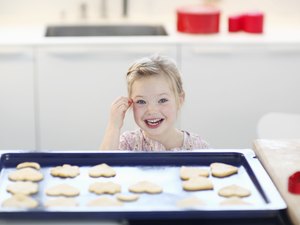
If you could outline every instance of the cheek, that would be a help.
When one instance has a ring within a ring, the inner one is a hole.
[[[133,113],[135,118],[137,118],[142,115],[143,111],[142,108],[137,106],[133,105]]]

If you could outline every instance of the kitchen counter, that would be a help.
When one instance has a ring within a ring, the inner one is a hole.
[[[44,35],[46,31],[46,26],[0,26],[0,47],[12,45],[27,45],[31,46],[50,45],[65,45],[82,44],[86,45],[97,44],[120,43],[134,44],[141,43],[161,43],[165,44],[169,43],[173,44],[180,43],[218,44],[253,44],[257,45],[262,44],[292,44],[289,49],[295,49],[296,46],[300,46],[300,26],[290,27],[266,27],[264,34],[252,34],[243,32],[235,33],[229,33],[226,27],[221,28],[219,33],[215,34],[200,34],[196,35],[177,32],[175,24],[163,24],[169,36],[155,36],[147,37],[143,36],[109,37],[45,37]]]
[[[300,224],[300,195],[293,194],[288,191],[288,177],[297,171],[300,171],[300,139],[293,140],[258,140],[254,141],[254,149],[258,157],[274,182],[282,196],[286,202],[287,206],[288,214],[293,224],[298,225]]]

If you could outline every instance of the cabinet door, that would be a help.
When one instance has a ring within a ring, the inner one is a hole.
[[[252,147],[252,141],[257,138],[256,131],[258,120],[265,114],[269,112],[300,112],[300,106],[299,101],[300,91],[299,87],[300,79],[299,73],[300,69],[300,48],[289,49],[283,45],[281,48],[272,46],[203,46],[187,45],[182,48],[182,67],[186,92],[186,103],[183,109],[181,121],[183,128],[199,133],[210,142],[211,146],[217,148],[247,148]]]
[[[0,149],[35,149],[35,131],[34,108],[34,99],[33,95],[34,91],[33,52],[31,48],[3,47],[0,50]]]
[[[117,45],[107,45],[105,46],[94,46],[82,47],[78,46],[62,47],[45,47],[39,49],[38,58],[38,76],[39,136],[39,149],[46,149],[67,150],[84,149],[98,149],[102,140],[108,119],[111,104],[118,96],[123,95],[127,96],[127,90],[125,77],[128,68],[136,59],[156,53],[167,55],[176,59],[176,46],[148,45],[135,45],[131,46]],[[136,128],[131,115],[127,115],[123,130]]]

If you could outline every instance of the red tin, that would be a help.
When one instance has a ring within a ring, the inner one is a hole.
[[[229,16],[228,21],[228,30],[229,32],[233,32],[244,31],[250,33],[263,33],[263,25],[264,17],[263,13],[259,12],[248,12],[246,13],[234,15]]]
[[[300,194],[300,171],[296,172],[289,177],[288,182],[288,191],[294,194]]]
[[[218,33],[219,31],[220,10],[217,8],[213,6],[197,5],[199,6],[189,6],[181,7],[177,9],[177,30],[180,32],[197,34],[201,34]]]

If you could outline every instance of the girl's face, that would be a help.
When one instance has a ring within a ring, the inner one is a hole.
[[[177,118],[178,109],[178,105],[176,103],[175,96],[171,89],[169,84],[167,80],[163,76],[154,76],[140,79],[134,82],[132,86],[132,91],[133,109],[134,117],[135,121],[140,128],[150,137],[154,138],[158,136],[162,139],[161,135],[166,134],[173,128]],[[180,98],[180,103],[184,100]]]

